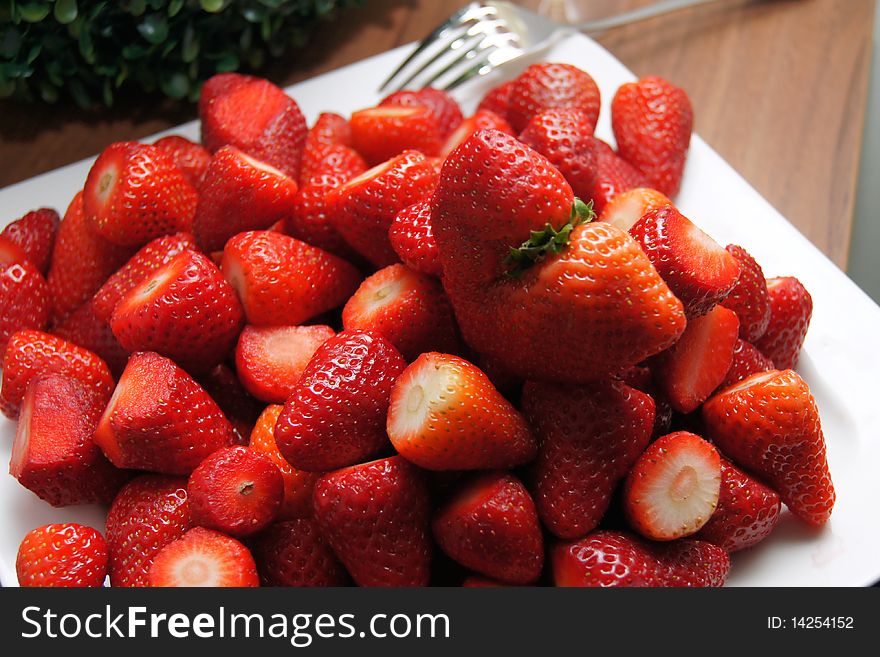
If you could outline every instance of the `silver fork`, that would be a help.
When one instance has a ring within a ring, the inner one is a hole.
[[[717,0],[666,0],[606,18],[575,24],[563,24],[502,0],[477,0],[465,6],[432,31],[380,86],[379,91],[396,91],[418,83],[420,87],[430,86],[450,90],[476,76],[483,76],[503,64],[546,48],[564,37],[577,32],[596,34],[616,27]]]

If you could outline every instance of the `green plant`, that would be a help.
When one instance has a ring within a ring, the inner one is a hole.
[[[66,93],[84,108],[100,102],[110,105],[119,90],[132,87],[161,92],[173,98],[196,100],[204,80],[217,72],[259,68],[268,57],[277,57],[289,47],[303,46],[315,24],[363,0],[130,0],[108,1],[86,0],[0,0],[0,97],[55,102]]]

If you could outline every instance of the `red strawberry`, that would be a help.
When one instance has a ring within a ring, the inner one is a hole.
[[[308,472],[295,469],[282,455],[275,442],[274,431],[278,418],[283,409],[283,405],[270,405],[261,414],[250,436],[250,448],[268,457],[275,463],[282,475],[284,486],[284,498],[278,513],[278,519],[287,519],[311,516],[312,510],[311,502],[314,484],[321,473]]]
[[[310,162],[303,166],[301,174],[302,185],[306,185],[315,179],[325,175],[344,174],[342,182],[346,182],[349,179],[367,170],[367,165],[363,158],[353,149],[345,145],[338,144],[318,145],[310,158]]]
[[[187,249],[145,278],[118,302],[109,324],[121,345],[129,351],[154,351],[172,359],[188,372],[207,372],[222,360],[232,349],[243,325],[243,311],[234,291],[216,266],[207,257]]]
[[[378,268],[397,262],[397,257],[389,243],[388,231],[393,220],[400,211],[411,204],[427,198],[433,193],[437,177],[435,164],[416,151],[407,151],[352,179],[330,193],[330,201],[333,205],[336,228],[348,244]]]
[[[107,573],[108,563],[107,544],[101,533],[90,527],[74,523],[44,525],[31,531],[24,537],[19,547],[16,560],[16,571],[19,586],[26,587],[102,587]]]
[[[401,457],[392,457],[358,465],[329,473],[320,478],[315,486],[314,503],[315,518],[323,536],[359,586],[425,586],[429,579],[431,543],[429,527],[429,504],[427,488],[421,472]]]
[[[47,272],[60,221],[58,213],[54,209],[42,208],[27,213],[22,217],[8,224],[0,233],[0,238],[5,238],[19,247],[31,264],[43,274]]]
[[[658,191],[648,188],[639,187],[621,192],[612,197],[602,210],[599,220],[610,223],[624,231],[628,231],[646,213],[672,203],[667,197]]]
[[[812,317],[813,303],[809,293],[799,280],[793,277],[767,278],[767,289],[770,306],[770,320],[764,334],[755,344],[761,352],[772,360],[777,368],[795,368]]]
[[[187,486],[192,520],[195,525],[217,530],[232,536],[241,537],[257,533],[272,523],[279,511],[284,495],[284,486],[281,472],[269,457],[257,451],[241,446],[230,446],[216,451],[201,462],[190,475]]]
[[[82,197],[80,192],[73,199],[59,227],[47,278],[53,306],[53,315],[56,320],[63,319],[95,294],[111,274],[124,264],[132,254],[132,250],[115,245],[97,235],[85,219]]]
[[[307,183],[319,170],[326,155],[328,147],[335,146],[347,147],[351,145],[351,131],[348,121],[343,117],[334,113],[326,112],[320,114],[315,123],[309,131],[305,140],[298,181],[301,186]]]
[[[39,374],[60,373],[77,379],[88,388],[100,393],[106,403],[114,386],[112,375],[104,362],[93,353],[61,338],[36,330],[21,330],[11,336],[6,347],[0,392],[0,408],[5,415],[13,419],[18,416],[18,411],[28,385],[33,378]]]
[[[545,158],[512,137],[496,131],[478,131],[445,161],[433,202],[432,225],[443,265],[443,282],[466,342],[476,351],[495,360],[513,374],[525,378],[580,382],[598,379],[620,371],[671,345],[684,329],[685,318],[680,302],[674,297],[634,240],[612,225],[597,222],[582,224],[591,216],[587,207],[574,199],[570,186]]]
[[[48,323],[51,311],[51,303],[47,281],[28,260],[7,260],[3,250],[3,238],[0,238],[0,305],[2,309],[0,316],[0,367],[3,363],[3,357],[9,338],[17,331],[24,329],[44,329]]]
[[[821,526],[829,519],[835,499],[835,493],[827,467],[825,442],[815,401],[805,381],[793,369],[756,374],[714,396],[704,404],[702,414],[709,435],[721,451],[738,465],[759,476],[779,494],[782,500],[795,515],[812,525]]]
[[[424,200],[400,211],[393,221],[389,230],[389,238],[392,248],[400,259],[410,268],[418,272],[438,277],[442,275],[442,268],[440,264],[438,248],[433,233],[431,223],[431,204],[429,200]]]
[[[556,586],[571,587],[718,587],[723,585],[730,567],[730,561],[726,551],[708,542],[687,539],[665,544],[652,543],[623,532],[602,530],[595,532],[575,542],[558,544],[549,551]]]
[[[298,176],[302,152],[308,129],[304,118],[296,102],[268,80],[249,77],[244,80],[238,79],[230,80],[231,84],[222,83],[210,90],[211,96],[199,105],[203,143],[209,151],[215,152],[226,145],[234,146],[252,157],[280,170],[295,180]]]
[[[572,65],[559,63],[540,63],[529,66],[515,81],[510,91],[508,112],[506,118],[517,132],[523,131],[534,116],[551,109],[574,108],[584,111],[588,116],[591,124],[595,129],[600,107],[600,92],[593,78],[587,73]]]
[[[653,369],[655,378],[668,398],[674,410],[684,413],[689,413],[697,408],[723,381],[731,367],[734,349],[738,339],[738,321],[735,313],[721,306],[717,306],[707,314],[690,320],[684,333],[678,342],[665,352],[657,357]]]
[[[717,508],[709,520],[694,537],[715,544],[731,553],[753,546],[768,536],[780,518],[781,506],[779,495],[764,484],[737,468],[726,459],[721,458],[721,487]]]
[[[348,581],[347,573],[322,537],[314,521],[306,518],[301,518],[284,522],[276,523],[263,532],[252,541],[252,551],[263,586],[299,587],[344,586]]]
[[[586,186],[589,191],[585,196],[585,200],[592,200],[594,210],[599,213],[604,212],[605,207],[617,196],[622,193],[633,189],[648,187],[650,183],[643,174],[621,157],[606,143],[594,137],[587,141],[592,152],[592,174],[589,179]]]
[[[250,81],[258,79],[252,76],[232,72],[214,74],[203,83],[198,103],[199,115],[203,117],[216,99],[232,90]],[[204,130],[204,126],[200,127]],[[203,136],[202,141],[205,141]]]
[[[510,95],[516,80],[509,80],[493,88],[487,92],[480,102],[477,111],[490,111],[507,121],[510,102]]]
[[[226,146],[214,153],[202,184],[193,229],[200,247],[207,252],[222,249],[229,238],[243,231],[265,229],[291,213],[298,188],[295,180],[277,169],[248,155],[232,146]]]
[[[148,586],[147,574],[155,556],[164,546],[182,536],[191,527],[185,478],[154,475],[144,475],[136,478],[123,487],[113,501],[107,517],[106,534],[110,559],[110,584],[114,587]]]
[[[243,386],[256,398],[268,403],[282,404],[288,399],[313,355],[324,342],[335,335],[335,331],[325,324],[312,326],[245,327],[240,336],[236,350],[236,369]]]
[[[619,381],[610,380],[585,386],[575,387],[560,384],[528,382],[523,391],[522,407],[537,436],[539,449],[531,470],[532,492],[542,521],[549,531],[561,538],[577,538],[595,529],[608,509],[615,490],[650,441],[654,424],[654,403],[649,396]]]
[[[718,388],[719,391],[757,373],[775,369],[772,360],[762,354],[756,347],[742,339],[738,339],[733,349],[733,361],[724,379]]]
[[[513,129],[506,120],[497,114],[489,110],[479,109],[474,115],[462,121],[454,131],[450,133],[440,151],[440,156],[444,158],[474,133],[484,129],[494,129],[511,135],[515,134]]]
[[[107,279],[94,296],[92,304],[95,315],[105,322],[109,321],[118,303],[128,292],[161,267],[165,265],[181,252],[196,249],[195,239],[188,233],[178,233],[157,238],[139,250],[130,260]]]
[[[0,236],[0,262],[5,263],[21,263],[28,262],[33,268],[33,264],[28,258],[22,247],[17,244],[7,237]]]
[[[645,366],[632,366],[622,373],[619,378],[629,386],[650,396],[654,402],[655,408],[653,437],[656,438],[669,432],[672,420],[673,410],[665,394],[660,391],[655,382],[650,368]]]
[[[10,474],[24,486],[53,506],[110,502],[128,477],[127,473],[118,470],[109,463],[93,440],[93,433],[107,399],[106,395],[85,385],[76,379],[62,374],[43,374],[31,380],[23,401],[9,468]]]
[[[105,362],[114,377],[118,377],[124,369],[130,353],[120,345],[107,322],[101,320],[95,315],[92,301],[86,301],[80,307],[52,329],[53,334],[65,340],[94,353]]]
[[[357,463],[382,451],[388,444],[385,425],[392,385],[407,364],[392,345],[378,334],[360,331],[343,331],[322,344],[303,372],[299,381],[288,399],[275,427],[275,437],[278,449],[295,468],[310,471],[329,470]]]
[[[409,90],[403,90],[391,94],[381,101],[380,106],[422,107],[426,108],[437,123],[441,138],[445,139],[450,133],[456,129],[463,120],[463,116],[459,105],[448,92],[438,89],[427,87],[417,91]]]
[[[535,456],[536,443],[525,420],[507,400],[496,390],[487,376],[474,365],[456,356],[431,352],[421,355],[398,378],[392,390],[387,422],[387,431],[392,443],[400,454],[420,467],[432,470],[459,470],[509,468],[528,462]]]
[[[721,478],[720,459],[718,452],[712,445],[695,434],[684,431],[678,431],[659,438],[649,446],[635,463],[627,477],[623,492],[623,507],[630,525],[642,535],[653,540],[666,541],[694,534],[708,521],[718,504]]]
[[[193,142],[179,135],[171,135],[159,139],[153,143],[156,147],[167,152],[171,157],[175,165],[194,188],[198,190],[209,164],[211,157],[210,152],[201,145]]]
[[[611,105],[612,126],[620,155],[645,174],[652,187],[673,198],[679,190],[693,126],[693,112],[689,98],[684,91],[660,77],[645,77],[637,82],[624,84],[617,91]]]
[[[738,280],[741,269],[738,260],[672,206],[667,205],[647,213],[628,231],[639,243],[669,287],[682,301],[689,316],[703,315],[728,295]]]
[[[343,308],[342,317],[344,329],[372,331],[385,337],[410,362],[426,351],[457,351],[459,345],[452,309],[440,283],[433,278],[414,271],[401,264],[395,264],[382,269],[365,279]]]
[[[769,323],[771,310],[767,287],[763,272],[760,266],[745,249],[736,245],[727,245],[726,250],[740,263],[740,276],[728,295],[720,303],[737,314],[740,321],[740,337],[747,342],[754,343],[763,336]]]
[[[249,324],[260,326],[278,326],[299,324],[342,304],[357,287],[361,277],[359,272],[347,262],[319,249],[282,234],[268,231],[254,231],[238,234],[226,243],[221,266],[223,274],[237,292]]]
[[[418,151],[429,156],[437,156],[443,144],[444,136],[431,110],[423,106],[405,107],[389,105],[360,110],[351,115],[352,146],[372,166],[386,161],[408,150]]]
[[[470,569],[486,576],[512,584],[527,584],[539,579],[544,559],[543,537],[534,502],[523,484],[512,475],[504,472],[489,472],[478,476],[459,489],[453,496],[435,515],[432,524],[434,536],[440,548],[454,560]]]
[[[176,232],[191,230],[198,195],[181,171],[175,166],[173,158],[164,150],[155,146],[129,142],[117,142],[109,146],[101,153],[89,172],[83,192],[84,213],[89,224],[98,235],[112,243],[127,247],[140,247],[156,237]]]
[[[208,373],[199,377],[198,382],[217,404],[233,426],[236,433],[236,444],[245,445],[252,430],[264,408],[263,404],[248,393],[242,385],[236,373],[226,363],[220,363]]]
[[[560,171],[571,186],[575,195],[587,199],[592,191],[593,162],[594,152],[592,135],[595,125],[595,119],[579,108],[568,107],[548,110],[533,116],[526,127],[519,136],[519,140],[543,155]]]
[[[216,450],[233,444],[235,437],[232,427],[217,405],[198,384],[170,360],[153,352],[132,354],[95,432],[94,440],[117,467],[144,470],[169,474],[189,474],[205,458]]]
[[[155,556],[148,572],[148,584],[152,587],[259,587],[259,579],[253,557],[248,549],[235,539],[210,529],[195,527],[162,548]]]

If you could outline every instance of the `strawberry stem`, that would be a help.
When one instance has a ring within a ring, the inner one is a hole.
[[[511,247],[504,264],[509,267],[507,275],[511,277],[518,277],[527,269],[540,262],[550,254],[557,254],[563,251],[569,245],[571,232],[578,225],[591,222],[596,216],[592,208],[592,201],[586,203],[575,197],[570,216],[569,221],[557,231],[549,222],[541,231],[531,231],[530,238],[517,247]]]

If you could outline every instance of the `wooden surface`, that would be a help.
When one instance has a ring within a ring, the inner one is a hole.
[[[844,267],[848,251],[864,117],[875,0],[722,0],[718,3],[608,32],[598,40],[638,75],[659,74],[687,89],[695,108],[696,130],[756,188],[838,264]],[[115,109],[87,113],[68,105],[24,107],[0,102],[0,187],[94,154],[110,141],[142,137],[195,117],[194,108],[141,98],[125,100]],[[268,68],[269,77],[283,85],[306,79],[421,37],[466,0],[367,0],[365,7],[345,14],[339,22],[323,26],[305,51],[293,54]],[[575,19],[598,17],[614,11],[649,4],[651,0],[571,0]],[[522,4],[534,7],[538,0]]]

